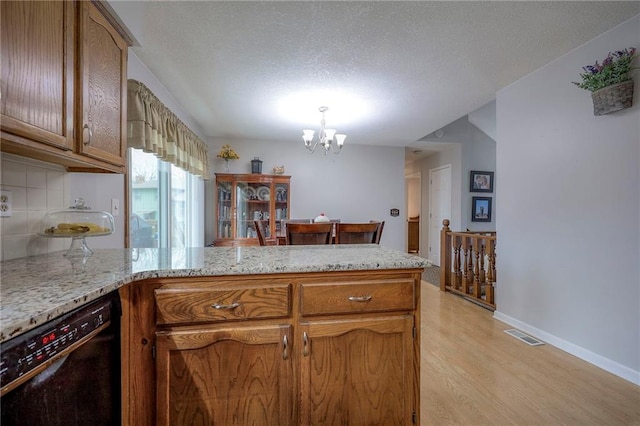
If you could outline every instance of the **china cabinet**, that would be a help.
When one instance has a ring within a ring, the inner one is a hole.
[[[265,220],[269,223],[267,237],[278,235],[283,231],[284,221],[289,218],[290,182],[290,176],[258,174],[237,174],[217,173],[216,178],[216,238],[214,242],[214,246],[235,246],[258,245],[258,239],[253,220]]]
[[[2,70],[1,103],[2,151],[66,166],[69,170],[123,172],[125,166],[126,132],[126,101],[127,49],[131,42],[125,30],[113,19],[102,2],[46,1],[2,2],[1,58]]]

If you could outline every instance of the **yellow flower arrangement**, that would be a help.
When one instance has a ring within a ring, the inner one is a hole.
[[[222,158],[226,160],[234,159],[238,159],[240,158],[238,154],[235,151],[229,144],[224,144],[226,145],[223,145],[220,151],[217,156],[217,157]]]

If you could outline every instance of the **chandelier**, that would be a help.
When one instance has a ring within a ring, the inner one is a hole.
[[[325,114],[329,107],[323,106],[318,109],[322,115],[318,137],[314,143],[313,140],[315,132],[312,130],[303,130],[303,136],[302,136],[305,146],[309,151],[314,152],[319,143],[324,149],[325,156],[329,152],[336,154],[340,154],[346,138],[346,134],[336,134],[336,129],[329,129],[325,128],[326,123]],[[334,146],[334,136],[336,144]]]

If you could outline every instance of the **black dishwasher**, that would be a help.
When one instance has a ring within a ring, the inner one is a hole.
[[[118,292],[113,292],[99,299],[0,345],[1,421],[2,426],[19,425],[39,426],[76,425],[121,425],[120,382],[120,322],[121,310]]]

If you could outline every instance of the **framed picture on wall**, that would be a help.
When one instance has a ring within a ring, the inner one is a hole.
[[[491,222],[492,202],[492,197],[472,197],[472,222]]]
[[[470,171],[470,192],[493,192],[493,184],[494,172],[486,171]]]

